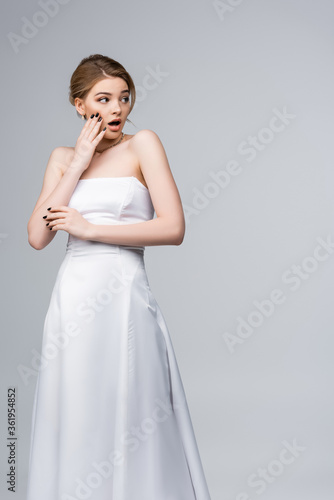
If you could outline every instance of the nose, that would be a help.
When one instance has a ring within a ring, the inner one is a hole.
[[[119,113],[121,109],[120,106],[119,102],[118,100],[114,100],[116,101],[112,102],[111,107],[113,113]]]

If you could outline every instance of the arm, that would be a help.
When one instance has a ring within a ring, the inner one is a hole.
[[[67,205],[74,190],[81,174],[80,170],[72,168],[73,151],[68,148],[58,147],[53,150],[50,156],[46,169],[43,181],[42,189],[27,225],[29,243],[35,250],[41,250],[51,242],[57,232],[48,231],[43,216],[48,213],[47,208],[57,204]],[[62,172],[67,165],[64,175]]]
[[[112,225],[98,225],[90,223],[85,239],[119,245],[143,246],[158,245],[180,245],[183,241],[185,230],[185,221],[181,199],[170,168],[164,148],[157,134],[150,130],[140,130],[131,140],[130,146],[137,157],[143,175],[147,184],[157,217],[151,220],[134,224]]]

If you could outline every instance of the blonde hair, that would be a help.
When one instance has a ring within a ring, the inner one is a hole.
[[[129,115],[130,114],[134,106],[136,98],[136,92],[134,83],[130,75],[120,63],[115,60],[100,54],[94,54],[81,60],[71,77],[69,88],[69,101],[74,107],[76,98],[84,99],[96,83],[109,76],[122,78],[127,84],[129,88],[131,98]],[[81,118],[80,112],[79,114],[77,110],[77,116]],[[131,120],[126,119],[131,123]]]

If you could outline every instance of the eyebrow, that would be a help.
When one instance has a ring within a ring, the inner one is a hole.
[[[100,92],[94,95],[96,96],[102,94],[110,95],[111,96],[112,94],[108,92]],[[125,93],[129,93],[129,90],[127,89],[120,92],[122,93],[120,94]]]

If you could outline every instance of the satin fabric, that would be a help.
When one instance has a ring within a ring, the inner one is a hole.
[[[64,258],[58,271],[44,325],[41,353],[42,363],[38,374],[33,407],[30,449],[27,500],[210,500],[185,394],[170,336],[162,313],[151,291],[146,272],[144,258],[145,247],[115,245],[82,240],[69,235]],[[154,209],[148,189],[135,177],[80,179],[67,206],[76,208],[92,224],[130,224],[143,222],[154,218]]]

